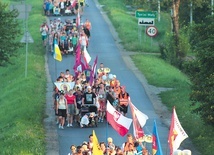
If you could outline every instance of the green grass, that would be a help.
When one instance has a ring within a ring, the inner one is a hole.
[[[109,1],[103,0],[99,0],[100,3],[105,6],[103,8],[107,13],[115,28],[118,33],[123,45],[126,50],[131,51],[143,52],[154,53],[159,53],[159,47],[158,45],[160,40],[163,40],[164,37],[166,32],[170,32],[171,28],[170,23],[170,17],[168,13],[161,13],[161,21],[159,22],[155,19],[155,26],[156,26],[158,30],[158,34],[156,37],[152,38],[152,42],[150,37],[146,35],[145,30],[146,30],[145,26],[138,26],[138,20],[134,15],[134,11],[131,12],[126,9],[125,5],[122,0],[107,0]]]
[[[9,155],[15,154],[20,155],[33,154],[31,155],[40,154],[45,154],[45,133],[43,125],[44,113],[45,106],[46,86],[46,77],[44,65],[45,62],[44,57],[44,48],[40,45],[42,45],[41,37],[39,31],[40,24],[44,21],[44,17],[41,15],[42,11],[42,7],[43,1],[32,1],[28,0],[27,3],[32,5],[32,10],[29,17],[28,22],[29,31],[34,40],[34,44],[29,44],[28,53],[28,70],[26,79],[25,77],[25,45],[17,51],[18,55],[12,58],[13,64],[3,68],[1,66],[0,71],[1,74],[0,79],[1,81],[0,86],[1,90],[0,99],[0,119],[1,117],[0,126],[0,154]],[[4,0],[3,3],[14,3],[18,1],[13,2],[8,0]],[[23,29],[23,25],[21,21],[20,28]]]
[[[147,78],[149,83],[156,86],[160,87],[179,88],[188,85],[190,85],[190,81],[188,79],[184,74],[174,67],[167,63],[163,60],[157,56],[151,55],[133,55],[132,58],[135,64],[139,68],[141,72],[145,74]]]

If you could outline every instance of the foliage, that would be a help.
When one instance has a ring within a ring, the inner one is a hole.
[[[205,122],[211,125],[214,125],[214,112],[213,114],[214,106],[214,53],[213,51],[214,47],[213,41],[214,39],[214,20],[213,16],[210,16],[205,19],[204,23],[196,25],[195,26],[191,34],[191,38],[192,42],[191,43],[193,50],[197,53],[196,58],[196,59],[189,68],[193,71],[190,74],[191,79],[193,83],[191,96],[191,100],[192,100],[194,104],[196,102],[200,102],[200,103],[199,107],[196,107],[195,111],[200,113]]]
[[[0,66],[7,65],[5,64],[11,63],[10,60],[11,57],[17,55],[16,50],[21,47],[21,44],[17,38],[20,34],[21,33],[18,20],[16,18],[18,15],[17,9],[12,11],[7,10],[8,5],[3,3],[0,0],[0,15],[1,23],[3,23],[4,24],[0,24],[0,40],[1,44],[0,49]],[[6,25],[8,26],[5,26]]]
[[[180,68],[182,67],[183,60],[176,56],[176,50],[174,37],[172,33],[168,33],[165,38],[165,40],[161,43],[158,45],[160,46],[161,58],[162,58],[167,61],[171,64]],[[179,40],[179,44],[177,45],[181,50],[179,54],[182,57],[180,58],[184,58],[187,54],[189,51],[190,53],[190,47],[188,33],[188,29],[189,28],[185,27],[184,28],[180,30]]]

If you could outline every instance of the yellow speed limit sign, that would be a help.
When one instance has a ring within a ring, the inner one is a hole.
[[[146,34],[151,37],[155,37],[157,35],[158,31],[156,27],[154,26],[149,26],[146,30]]]

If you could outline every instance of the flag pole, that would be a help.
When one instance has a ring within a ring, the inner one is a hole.
[[[106,117],[106,145],[109,145],[108,144],[108,126],[107,115]],[[107,150],[106,154],[108,154],[108,149],[105,150]],[[108,146],[106,146],[106,147],[107,147]]]
[[[56,60],[54,60],[55,62],[55,76],[57,80],[57,67]]]

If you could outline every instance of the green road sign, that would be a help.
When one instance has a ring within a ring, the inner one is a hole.
[[[137,10],[135,13],[135,17],[138,18],[156,18],[156,12],[148,11],[141,11]]]

